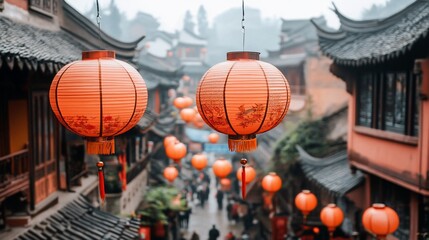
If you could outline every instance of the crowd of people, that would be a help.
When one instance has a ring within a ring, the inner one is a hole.
[[[190,217],[192,217],[192,207],[204,209],[205,208],[210,196],[210,186],[211,180],[209,175],[205,172],[199,172],[193,178],[184,182],[184,187],[182,190],[182,196],[186,196],[186,200],[190,202],[189,208],[178,213],[179,225],[182,230],[180,240],[198,240],[203,239],[216,240],[220,240],[221,230],[214,224],[208,231],[206,236],[200,236],[196,231],[188,232],[189,237],[185,238],[185,234],[188,230]],[[226,211],[227,218],[230,225],[235,225],[242,222],[244,229],[242,233],[237,236],[231,231],[225,234],[224,240],[245,240],[250,239],[249,232],[253,224],[254,214],[253,210],[250,204],[240,198],[237,192],[233,189],[225,189],[219,185],[218,181],[216,181],[216,193],[210,197],[215,197],[217,203],[218,211]],[[224,205],[226,202],[226,208]]]

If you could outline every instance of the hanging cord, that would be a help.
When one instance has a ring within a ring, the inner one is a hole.
[[[99,2],[100,1],[96,0],[96,6],[97,14],[96,19],[98,27],[98,35],[100,42],[101,40],[101,18],[100,13]]]
[[[245,28],[244,24],[245,18],[245,11],[244,0],[242,0],[242,18],[241,22],[242,34],[242,50],[244,53],[245,41]]]

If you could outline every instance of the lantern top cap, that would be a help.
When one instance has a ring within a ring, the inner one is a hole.
[[[327,207],[332,208],[336,208],[337,207],[336,204],[332,203],[331,203],[327,205]]]
[[[255,60],[259,60],[259,56],[261,54],[258,52],[242,51],[239,51],[235,52],[228,52],[227,55],[227,60],[235,60],[246,59]]]
[[[372,206],[373,208],[378,209],[384,209],[386,207],[385,204],[381,203],[374,203]]]
[[[82,52],[82,60],[91,60],[105,58],[115,58],[115,52],[110,50],[96,50],[94,51],[86,51]]]
[[[272,176],[276,176],[278,175],[274,172],[269,172],[269,175]]]
[[[304,189],[306,190],[302,190],[302,193],[307,194],[311,193],[310,190]]]

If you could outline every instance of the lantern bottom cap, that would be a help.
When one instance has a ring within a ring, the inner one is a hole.
[[[115,152],[115,143],[113,138],[105,138],[101,137],[103,138],[88,138],[86,139],[86,143],[87,153],[90,154],[96,154],[107,155],[114,154]]]
[[[249,135],[228,135],[228,146],[230,151],[241,152],[249,152],[255,150],[257,147],[257,143],[256,134],[253,134]]]

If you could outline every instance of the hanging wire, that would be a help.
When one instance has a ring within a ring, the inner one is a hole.
[[[101,40],[101,18],[100,13],[99,2],[100,1],[96,0],[96,6],[97,14],[96,19],[98,27],[98,35],[100,42]]]
[[[244,24],[245,18],[245,11],[244,0],[242,0],[242,18],[241,22],[242,34],[242,50],[244,53],[245,41],[245,28]]]

